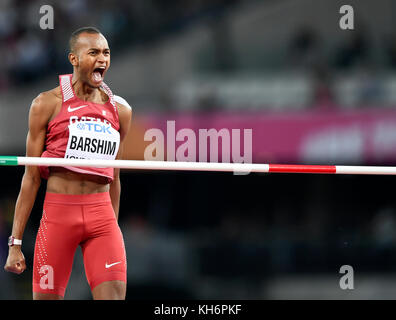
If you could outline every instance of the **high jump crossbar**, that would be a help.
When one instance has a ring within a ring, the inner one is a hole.
[[[304,165],[282,164],[232,163],[196,162],[162,161],[130,160],[100,160],[53,158],[30,157],[10,156],[0,156],[0,166],[57,166],[66,167],[70,166],[75,167],[110,167],[123,169],[140,170],[166,170],[189,171],[239,172],[242,173],[258,172],[256,173],[301,173],[324,174],[343,174],[366,175],[396,175],[396,167],[388,166],[354,166],[332,165]]]

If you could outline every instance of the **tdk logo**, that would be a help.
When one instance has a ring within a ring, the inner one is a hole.
[[[110,134],[112,134],[110,130],[110,128],[112,127],[97,123],[91,123],[87,122],[83,123],[81,122],[77,124],[77,128],[80,130],[84,130],[96,132],[102,132]]]

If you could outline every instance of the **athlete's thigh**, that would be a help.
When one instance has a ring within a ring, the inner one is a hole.
[[[56,204],[52,204],[45,203],[42,217],[36,239],[34,255],[33,272],[33,290],[36,298],[45,298],[45,294],[51,294],[63,297],[70,277],[73,261],[75,251],[81,238],[82,226],[78,225],[78,219],[76,219],[79,210],[78,206],[67,206]]]
[[[126,256],[124,243],[122,233],[115,218],[113,209],[110,202],[106,204],[99,204],[85,209],[86,213],[86,228],[88,231],[89,237],[81,244],[85,270],[88,282],[92,291],[97,286],[106,281],[121,281],[126,283]]]

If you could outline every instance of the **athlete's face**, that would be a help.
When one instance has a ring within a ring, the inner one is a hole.
[[[69,60],[75,68],[79,75],[79,78],[92,87],[99,87],[101,84],[110,65],[110,50],[106,38],[101,34],[82,33],[79,36],[75,45],[74,52],[69,54]]]

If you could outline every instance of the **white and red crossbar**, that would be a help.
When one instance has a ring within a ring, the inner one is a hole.
[[[169,170],[192,171],[214,171],[223,172],[246,173],[254,172],[267,173],[301,173],[324,174],[350,174],[373,175],[396,175],[396,167],[386,166],[349,166],[327,165],[300,165],[278,164],[218,163],[196,162],[153,161],[133,160],[98,160],[76,159],[52,158],[30,157],[4,156],[0,156],[0,166],[14,166],[19,165],[26,166],[64,166],[87,167],[109,167],[126,169],[147,170]]]

